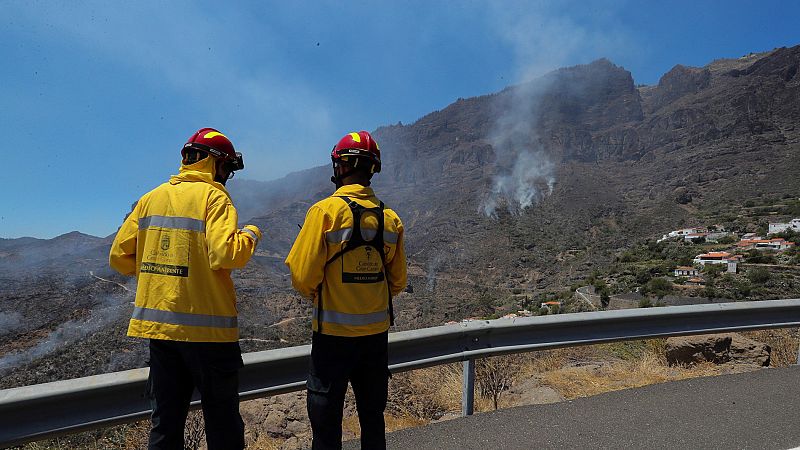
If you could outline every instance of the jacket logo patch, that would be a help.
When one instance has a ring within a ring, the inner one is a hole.
[[[140,273],[147,273],[170,276],[184,277],[188,277],[189,267],[185,266],[168,265],[149,262],[142,262],[140,270]]]
[[[372,273],[354,273],[342,272],[342,283],[376,283],[384,281],[384,272]]]
[[[160,248],[165,251],[169,249],[170,247],[170,236],[166,234],[162,236],[160,244]]]

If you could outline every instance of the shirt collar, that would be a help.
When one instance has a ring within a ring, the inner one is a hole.
[[[358,198],[369,198],[375,196],[373,189],[371,187],[365,186],[358,184],[349,184],[341,187],[335,191],[334,196],[344,196]]]

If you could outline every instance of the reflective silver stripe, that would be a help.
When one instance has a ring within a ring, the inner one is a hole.
[[[187,217],[175,217],[154,215],[145,217],[139,219],[139,229],[146,229],[152,227],[156,227],[174,229],[179,229],[203,232],[205,231],[205,221]]]
[[[396,244],[398,240],[398,233],[392,232],[384,231],[384,242],[387,243],[392,244]]]
[[[327,232],[326,235],[326,239],[328,243],[340,243],[349,240],[352,234],[352,228],[344,228],[339,230]]]
[[[236,328],[238,325],[237,317],[220,316],[175,312],[153,309],[149,308],[135,307],[132,316],[133,319],[178,325],[197,326],[219,328]]]
[[[323,310],[323,322],[340,324],[343,325],[367,325],[379,323],[389,320],[388,310],[364,314],[353,314],[327,310]],[[319,310],[315,307],[313,310],[313,319],[316,320],[319,318]]]
[[[373,229],[362,228],[361,230],[362,238],[366,241],[370,241],[375,238],[376,234],[377,234],[377,230]]]
[[[244,227],[241,231],[246,233],[252,237],[257,244],[259,240],[255,232],[249,229],[245,228]]]

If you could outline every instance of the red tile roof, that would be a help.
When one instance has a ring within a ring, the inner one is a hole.
[[[698,255],[699,258],[725,258],[731,256],[731,254],[727,252],[710,252],[710,253]]]

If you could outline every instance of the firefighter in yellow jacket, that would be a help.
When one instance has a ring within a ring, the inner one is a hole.
[[[128,336],[150,339],[150,372],[148,391],[153,407],[149,449],[182,449],[184,428],[193,389],[197,388],[201,396],[208,449],[239,449],[244,447],[244,427],[239,411],[238,388],[238,372],[242,365],[238,336],[236,298],[230,269],[243,267],[253,255],[262,232],[250,224],[238,230],[236,210],[224,186],[234,171],[243,169],[243,159],[226,136],[213,128],[203,128],[193,134],[183,148],[180,172],[142,197],[119,229],[110,251],[110,265],[121,274],[137,276],[137,288],[134,311],[128,327]]]
[[[369,186],[372,175],[381,169],[380,152],[377,144],[367,131],[345,135],[332,150],[333,176],[337,189],[333,195],[313,205],[308,212],[301,230],[286,260],[296,290],[313,301],[311,368],[307,383],[307,407],[313,433],[312,449],[341,448],[343,405],[348,382],[353,386],[361,429],[361,444],[364,449],[385,448],[385,427],[383,413],[386,405],[389,373],[387,350],[388,329],[393,320],[392,297],[404,289],[407,281],[406,262],[403,246],[403,226],[397,214],[382,203]]]

